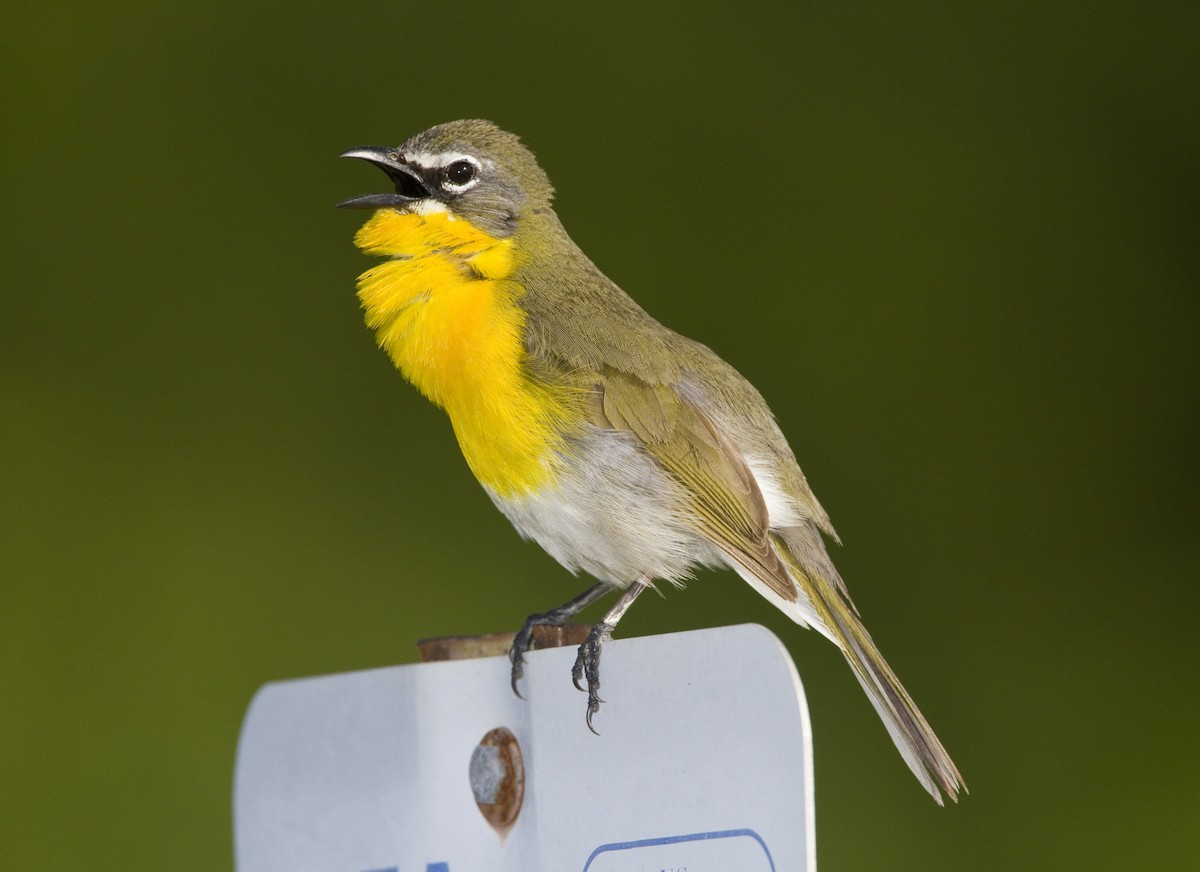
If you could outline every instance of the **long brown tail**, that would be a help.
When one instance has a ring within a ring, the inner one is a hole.
[[[853,607],[835,584],[813,569],[806,569],[797,556],[780,537],[772,535],[773,543],[815,611],[839,646],[910,769],[939,805],[943,804],[941,790],[956,802],[960,791],[966,791],[966,785],[952,760],[908,693],[876,647]]]

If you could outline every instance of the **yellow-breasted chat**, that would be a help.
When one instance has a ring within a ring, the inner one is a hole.
[[[512,645],[512,684],[516,691],[535,625],[560,624],[607,593],[620,592],[618,600],[580,648],[572,677],[587,683],[587,725],[598,710],[600,648],[638,595],[657,581],[681,583],[701,567],[729,567],[800,625],[814,628],[840,648],[913,773],[940,804],[942,790],[954,800],[965,786],[954,763],[868,634],[825,547],[824,537],[837,538],[766,403],[752,385],[711,350],[659,324],[599,270],[572,241],[552,208],[553,187],[533,155],[516,137],[486,120],[465,120],[432,127],[394,148],[364,147],[343,153],[383,169],[395,191],[346,200],[341,206],[376,210],[354,238],[361,250],[387,259],[358,278],[358,296],[379,345],[416,389],[447,412],[468,465],[502,513],[569,570],[590,573],[599,582],[558,609],[530,616]]]

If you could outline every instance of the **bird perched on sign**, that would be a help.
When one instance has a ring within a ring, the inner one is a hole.
[[[748,381],[708,348],[662,326],[601,272],[570,238],[552,208],[553,186],[531,152],[513,135],[487,121],[464,120],[433,127],[394,147],[362,147],[344,152],[384,171],[395,190],[346,200],[339,206],[376,210],[354,238],[363,252],[388,258],[358,278],[358,296],[378,343],[413,386],[448,413],[466,462],[502,514],[573,573],[583,569],[599,582],[558,609],[530,616],[511,646],[512,686],[517,689],[535,625],[560,624],[610,591],[621,594],[579,649],[572,678],[587,685],[587,726],[600,707],[600,649],[637,596],[659,579],[679,584],[699,567],[729,567],[793,620],[820,632],[841,649],[912,772],[940,804],[942,790],[953,799],[965,785],[952,760],[869,636],[826,549],[823,536],[837,538],[764,399]]]

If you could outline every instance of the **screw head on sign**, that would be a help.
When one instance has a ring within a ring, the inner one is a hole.
[[[479,809],[490,825],[502,834],[506,833],[515,822],[522,806],[524,790],[524,773],[523,760],[519,745],[513,733],[505,727],[498,727],[488,732],[472,752],[469,768],[471,789]]]

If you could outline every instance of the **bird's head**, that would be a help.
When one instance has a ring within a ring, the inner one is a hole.
[[[461,120],[439,125],[417,134],[396,148],[370,146],[350,149],[341,156],[365,160],[380,168],[394,184],[394,193],[370,194],[337,204],[344,208],[392,209],[419,214],[446,211],[469,222],[492,237],[503,238],[513,235],[523,211],[549,208],[554,190],[532,153],[514,135],[485,120]]]

